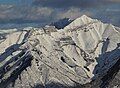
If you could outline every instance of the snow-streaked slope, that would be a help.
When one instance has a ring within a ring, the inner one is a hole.
[[[92,79],[97,79],[100,77],[102,77],[107,74],[108,70],[112,67],[119,61],[120,55],[120,33],[119,28],[113,26],[113,25],[109,24],[105,24],[97,20],[93,19],[90,18],[84,15],[81,17],[76,19],[68,25],[63,29],[59,30],[52,26],[47,26],[41,29],[31,28],[27,30],[27,28],[21,31],[15,32],[5,36],[7,37],[0,44],[0,49],[1,47],[0,54],[1,52],[0,59],[0,73],[0,83],[0,87],[6,87],[4,86],[11,87],[13,83],[14,84],[14,88],[22,87],[27,88],[33,87],[37,84],[39,84],[48,88],[49,88],[48,84],[54,83],[58,83],[56,88],[62,88],[64,87],[59,85],[59,84],[67,86],[67,87],[72,86],[77,83],[78,84],[84,84],[88,83],[92,81]]]

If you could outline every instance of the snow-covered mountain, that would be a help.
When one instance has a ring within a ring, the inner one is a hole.
[[[78,86],[78,88],[104,88],[108,87],[112,88],[117,85],[119,85],[120,81],[117,77],[115,80],[119,81],[113,85],[109,84],[114,77],[117,73],[119,70],[120,62],[119,64],[120,58],[120,28],[114,26],[110,24],[105,24],[98,20],[89,18],[85,15],[84,15],[79,18],[76,19],[60,30],[53,26],[46,26],[42,28],[32,28],[30,27],[20,31],[15,31],[5,34],[7,35],[1,34],[0,37],[0,88],[17,88],[21,87],[26,88],[64,88],[69,87],[69,88],[73,87]],[[114,79],[112,80],[115,82]]]

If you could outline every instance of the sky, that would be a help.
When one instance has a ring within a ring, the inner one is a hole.
[[[92,18],[95,18],[102,21],[103,22],[111,23],[116,26],[119,26],[120,28],[120,0],[0,0],[0,27],[9,27],[18,25],[21,26],[43,26],[52,22],[54,22],[60,19],[67,18],[74,19],[83,15],[84,14]]]

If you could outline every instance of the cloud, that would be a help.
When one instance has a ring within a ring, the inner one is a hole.
[[[23,10],[19,8],[12,5],[0,5],[0,20],[1,22],[5,21],[3,22],[13,19],[11,20],[16,19],[20,19],[25,15],[23,14],[22,14],[24,10],[23,8]]]
[[[120,3],[120,0],[105,0],[107,1],[116,3]]]
[[[26,16],[25,19],[32,20],[45,20],[43,19],[48,20],[49,20],[49,19],[52,14],[54,10],[50,8],[44,7],[33,7],[28,10],[30,11],[28,11]]]
[[[50,7],[57,8],[61,8],[74,7],[89,7],[93,5],[93,4],[97,4],[96,0],[92,0],[93,1],[95,2],[91,3],[91,0],[37,0],[33,0],[33,5],[37,5]]]
[[[46,6],[46,7],[57,8],[66,8],[73,7],[88,8],[101,7],[101,4],[103,6],[104,5],[118,3],[120,3],[120,0],[33,0],[33,5]]]
[[[74,19],[82,15],[81,14],[81,13],[79,8],[71,8],[65,11],[62,11],[58,12],[56,17],[60,19],[65,18],[69,18]]]
[[[74,19],[81,16],[81,15],[85,14],[91,17],[99,19],[107,22],[111,22],[111,23],[119,25],[120,16],[119,18],[120,12],[119,10],[120,6],[120,0],[31,0],[32,4],[26,5],[27,4],[19,5],[8,5],[10,4],[2,5],[0,3],[0,23],[15,23],[20,24],[27,23],[48,24],[54,21],[65,18],[69,18]],[[23,3],[25,2],[21,2]]]
[[[116,9],[107,9],[101,10],[103,9],[96,11],[97,12],[93,14],[93,18],[94,17],[104,22],[114,24],[112,25],[120,26],[119,22],[120,24],[120,10]]]
[[[69,18],[74,19],[81,16],[83,14],[81,10],[79,9],[81,8],[70,7],[72,8],[67,9],[63,10],[65,9],[58,9],[60,8],[55,9],[47,7],[31,6],[27,6],[29,7],[24,6],[20,7],[22,6],[6,5],[0,5],[0,23],[32,23],[30,22],[35,23],[48,23],[61,19],[65,18]]]
[[[13,23],[11,22],[20,23],[25,23],[29,22],[27,23],[32,22],[41,22],[50,20],[50,16],[52,15],[53,9],[46,7],[36,7],[32,6],[34,7],[28,7],[24,6],[20,7],[22,6],[18,7],[20,6],[6,5],[0,5],[0,23],[5,23],[9,22]]]

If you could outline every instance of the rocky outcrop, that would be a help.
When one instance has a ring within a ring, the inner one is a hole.
[[[109,86],[110,87],[119,86],[119,80],[118,78],[118,83],[114,85],[111,84],[112,80],[114,84],[116,78],[119,74],[119,70],[120,50],[120,35],[119,28],[112,26],[114,25],[108,24],[104,24],[101,22],[97,20],[92,19],[84,15],[84,16],[81,17],[76,19],[68,25],[63,29],[59,30],[54,27],[48,26],[45,27],[40,29],[36,28],[32,28],[25,30],[20,31],[11,33],[7,35],[2,39],[4,39],[0,44],[0,49],[1,47],[0,54],[0,88],[21,88],[19,87],[26,88],[66,88],[71,87],[69,88],[75,87],[82,88],[105,88]]]

